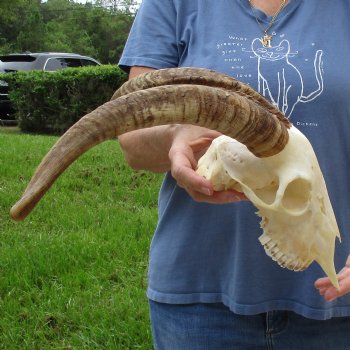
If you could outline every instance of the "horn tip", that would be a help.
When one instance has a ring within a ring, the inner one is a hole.
[[[22,205],[21,201],[18,201],[15,205],[14,204],[10,210],[10,216],[12,220],[17,221],[23,221],[27,216],[31,210],[29,207],[29,209]]]

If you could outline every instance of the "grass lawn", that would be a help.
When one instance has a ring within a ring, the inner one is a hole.
[[[94,148],[80,158],[60,177],[34,210],[23,222],[13,222],[9,217],[9,209],[17,201],[40,161],[57,139],[57,137],[22,134],[15,128],[0,128],[0,331],[0,349],[152,349],[147,300],[145,294],[149,243],[156,223],[157,194],[162,176],[143,172],[134,172],[126,165],[116,141],[108,141]]]

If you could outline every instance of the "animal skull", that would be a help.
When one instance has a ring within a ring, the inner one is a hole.
[[[232,138],[224,136],[215,139],[203,157],[199,160],[197,172],[212,182],[215,190],[234,189],[244,193],[258,209],[257,215],[261,217],[261,227],[264,233],[258,238],[267,254],[281,266],[296,271],[304,270],[315,260],[329,277],[335,287],[339,288],[333,261],[334,255],[335,237],[340,238],[339,232],[324,180],[316,157],[312,147],[305,136],[293,126],[289,131],[289,141],[284,149],[276,155],[264,158],[258,158],[249,151],[246,146]]]

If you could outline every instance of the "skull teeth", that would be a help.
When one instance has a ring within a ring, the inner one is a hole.
[[[274,240],[266,233],[265,233],[259,237],[259,241],[263,246],[267,255],[271,257],[275,261],[282,267],[295,271],[303,271],[311,264],[312,260],[308,259],[309,260],[301,260],[301,259],[282,251],[279,246],[278,242]]]

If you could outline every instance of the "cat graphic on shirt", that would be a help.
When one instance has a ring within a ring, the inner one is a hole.
[[[288,117],[290,117],[295,107],[299,103],[305,103],[313,100],[320,95],[323,91],[322,60],[323,50],[316,51],[314,62],[315,76],[317,83],[317,88],[312,92],[305,96],[303,76],[296,66],[289,61],[290,51],[290,44],[288,40],[282,40],[278,45],[270,47],[263,47],[261,39],[257,38],[253,40],[251,47],[254,54],[258,59],[258,91],[265,97],[270,100]],[[277,86],[277,89],[271,88],[273,86]],[[273,62],[273,68],[271,65]]]

